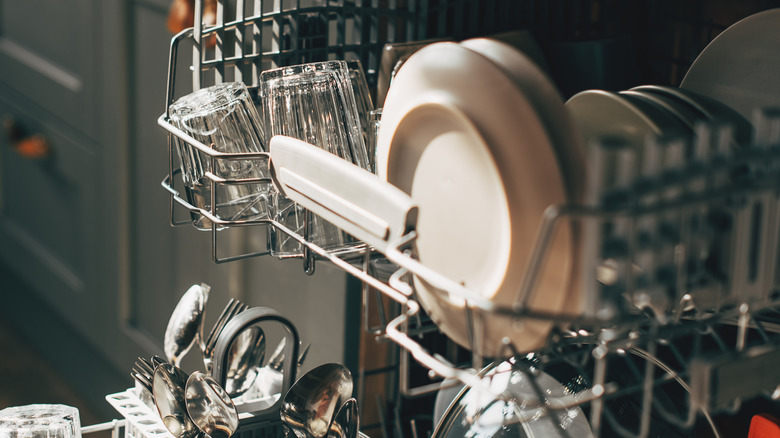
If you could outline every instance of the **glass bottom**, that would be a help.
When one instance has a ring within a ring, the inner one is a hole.
[[[346,250],[363,246],[363,243],[317,215],[311,213],[309,240],[316,245],[330,252]],[[274,193],[271,197],[272,202],[271,207],[275,220],[301,236],[305,236],[305,217],[308,211],[296,203],[278,193]],[[303,245],[290,236],[274,227],[268,227],[268,244],[271,255],[278,258],[297,257],[303,257]]]
[[[259,183],[242,185],[215,184],[217,191],[215,195],[216,205],[214,216],[227,221],[247,221],[269,219],[269,196],[271,189],[270,183]],[[187,200],[191,205],[202,209],[211,212],[211,185],[208,181],[204,184],[196,184],[192,187],[185,188]],[[210,231],[212,227],[212,221],[196,212],[191,212],[193,226],[200,230]]]

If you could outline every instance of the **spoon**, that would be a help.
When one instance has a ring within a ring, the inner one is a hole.
[[[261,328],[257,326],[251,326],[243,331],[234,341],[228,354],[228,359],[227,374],[225,382],[225,389],[231,397],[236,397],[246,392],[252,385],[258,373],[257,371],[264,359],[265,353],[265,335]]]
[[[283,400],[280,413],[284,425],[298,438],[324,438],[328,433],[336,410],[343,405],[345,401],[351,398],[353,389],[353,383],[351,374],[345,366],[335,363],[329,363],[317,367],[305,374],[294,384],[290,388]]]
[[[358,404],[354,398],[350,398],[343,404],[334,417],[330,426],[327,437],[330,438],[358,438],[359,422]]]
[[[197,339],[203,339],[203,316],[205,304],[208,298],[210,287],[202,282],[200,285],[192,285],[181,298],[171,315],[164,336],[164,352],[169,362],[175,366],[179,366],[182,358],[189,350]]]
[[[211,377],[201,372],[194,372],[187,380],[185,388],[186,410],[193,423],[203,432],[212,438],[229,438],[237,430],[239,421],[237,410],[229,394]]]
[[[175,438],[194,438],[200,434],[200,430],[193,422],[188,414],[185,398],[185,388],[188,377],[180,368],[166,363],[156,366],[152,383],[155,405],[165,427]]]

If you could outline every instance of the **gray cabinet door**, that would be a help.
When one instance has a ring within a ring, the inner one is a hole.
[[[33,102],[70,125],[92,136],[99,123],[98,112],[95,103],[95,85],[98,81],[109,79],[98,74],[100,47],[102,40],[99,23],[101,10],[107,2],[96,0],[72,0],[62,1],[40,0],[0,0],[0,75],[0,79]]]
[[[101,148],[89,147],[91,142],[82,135],[42,113],[18,104],[19,99],[13,99],[14,94],[6,90],[0,93],[0,115],[11,117],[29,133],[43,135],[52,147],[48,158],[38,159],[26,158],[15,151],[7,135],[0,140],[0,198],[0,257],[22,275],[24,279],[38,291],[52,308],[56,309],[86,337],[94,342],[102,342],[99,327],[105,323],[101,308],[104,299],[102,291],[96,290],[95,280],[104,262],[94,250],[103,238],[103,210],[97,178],[101,173]]]

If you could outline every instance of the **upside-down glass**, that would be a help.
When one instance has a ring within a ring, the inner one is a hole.
[[[370,166],[354,93],[349,75],[349,69],[346,61],[326,61],[272,69],[262,72],[260,77],[267,141],[274,135],[284,135],[302,140],[328,151],[367,170]],[[316,244],[330,251],[350,248],[359,242],[320,217],[312,214],[309,226],[309,237]],[[307,233],[304,228],[306,211],[296,204],[279,195],[274,195],[272,201],[274,219],[304,237]],[[273,256],[280,257],[299,256],[303,253],[301,245],[274,227],[269,227],[269,248]]]
[[[0,438],[81,438],[81,429],[79,413],[78,408],[57,404],[32,404],[30,405],[11,407],[0,410]]]
[[[372,159],[369,144],[369,131],[370,127],[369,114],[374,108],[373,103],[364,69],[360,60],[348,60],[347,63],[350,80],[355,98],[357,109],[358,117],[368,152],[369,165],[372,163]]]
[[[262,120],[245,84],[238,82],[228,82],[201,89],[182,97],[174,102],[169,109],[169,117],[172,124],[197,140],[221,153],[256,153],[265,151]],[[212,170],[212,157],[175,136],[175,144],[179,155],[187,199],[193,206],[211,212],[211,195],[212,181],[204,174],[209,171],[218,177],[230,180],[268,177],[267,159],[238,159],[216,158]],[[270,182],[234,183],[226,182],[212,185],[216,188],[214,195],[216,207],[213,211],[218,218],[231,221],[241,221],[268,218],[268,197],[271,186]],[[197,229],[210,230],[212,225],[210,220],[199,214],[192,213],[193,224]]]
[[[377,145],[382,113],[382,108],[378,108],[369,112],[367,134],[367,149],[371,166],[371,171],[376,174],[378,172],[376,167],[377,159]]]

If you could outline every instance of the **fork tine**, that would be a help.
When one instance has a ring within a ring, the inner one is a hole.
[[[210,356],[211,350],[210,346],[211,346],[219,328],[230,315],[233,311],[238,302],[236,299],[231,298],[225,307],[209,333],[204,344],[204,355]]]
[[[204,351],[204,355],[210,357],[213,353],[216,343],[221,332],[230,320],[238,314],[249,308],[249,306],[232,298],[229,304],[229,310],[227,307],[213,328],[207,340],[206,347]]]
[[[166,360],[161,357],[157,355],[154,355],[151,360],[152,366],[153,364],[153,369],[156,369],[160,364],[164,364],[168,363]]]
[[[150,381],[144,376],[135,372],[131,372],[130,374],[133,379],[140,384],[143,388],[151,393],[152,393],[152,385]]]
[[[144,371],[144,375],[152,376],[154,372],[154,368],[149,361],[144,358],[140,357],[139,356],[135,364],[139,369],[139,370]]]

